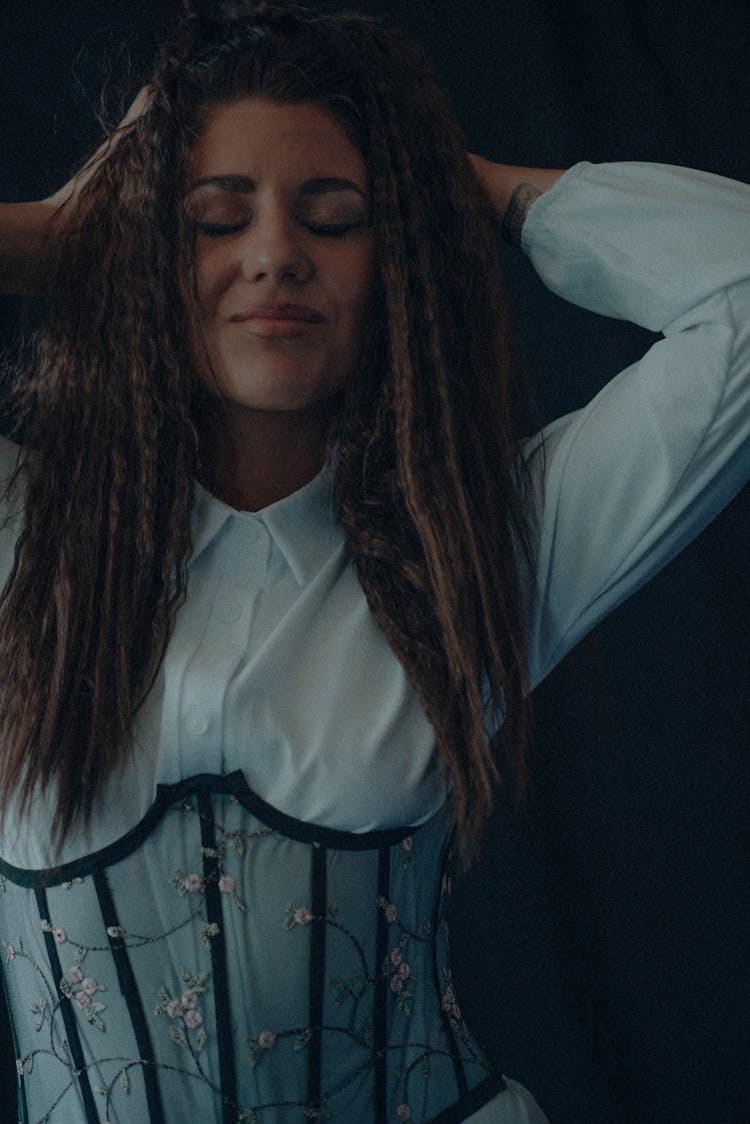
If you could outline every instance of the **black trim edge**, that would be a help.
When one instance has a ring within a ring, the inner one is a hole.
[[[461,1124],[466,1120],[467,1116],[477,1111],[488,1103],[497,1095],[507,1089],[507,1084],[502,1074],[491,1074],[466,1094],[454,1105],[428,1120],[427,1124]]]
[[[136,850],[157,827],[167,809],[177,801],[202,792],[223,794],[233,796],[267,826],[289,838],[306,843],[320,842],[330,849],[354,851],[374,850],[392,846],[425,827],[443,812],[441,808],[421,824],[358,833],[331,828],[299,820],[270,805],[250,789],[242,771],[237,770],[227,775],[199,774],[174,784],[157,786],[156,798],[139,823],[114,842],[96,851],[56,867],[44,868],[24,868],[15,866],[0,858],[0,872],[16,885],[33,889],[52,887],[73,879],[91,874],[97,869],[117,863]]]

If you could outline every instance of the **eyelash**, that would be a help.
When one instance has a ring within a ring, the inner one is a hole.
[[[341,238],[347,234],[362,227],[365,223],[360,222],[352,224],[331,224],[323,225],[305,224],[310,232],[324,237]],[[227,224],[196,222],[195,227],[199,233],[212,238],[217,238],[239,232],[247,224]]]

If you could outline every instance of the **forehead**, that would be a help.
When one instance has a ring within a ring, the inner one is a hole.
[[[301,171],[306,173],[347,175],[365,184],[366,170],[364,160],[334,117],[321,107],[310,103],[278,104],[258,95],[228,103],[207,107],[202,114],[204,124],[193,146],[190,164],[190,178],[194,180],[203,176],[267,170],[269,174]]]

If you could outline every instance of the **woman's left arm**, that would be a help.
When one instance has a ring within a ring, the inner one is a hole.
[[[561,175],[530,204],[520,242],[546,286],[567,300],[602,315],[632,321],[664,336],[639,360],[608,383],[587,406],[559,419],[525,444],[525,453],[539,496],[536,576],[530,584],[527,611],[532,684],[540,681],[591,628],[660,570],[730,502],[750,474],[750,186],[712,174],[657,164],[632,162],[613,164],[580,163]]]
[[[520,245],[521,230],[529,208],[539,195],[551,188],[564,173],[565,169],[551,169],[500,164],[492,162],[475,154],[468,154],[476,175],[485,193],[502,218],[505,239],[513,244]]]

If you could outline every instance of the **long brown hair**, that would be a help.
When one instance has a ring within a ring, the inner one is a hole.
[[[62,249],[50,321],[17,385],[24,445],[8,496],[22,486],[26,517],[0,605],[0,780],[3,805],[20,790],[23,807],[37,787],[57,783],[57,836],[89,818],[108,775],[128,752],[133,714],[151,687],[187,586],[192,494],[200,460],[206,403],[189,354],[180,277],[190,270],[191,231],[180,200],[189,154],[206,106],[259,92],[282,103],[314,102],[331,112],[367,160],[378,261],[374,308],[357,378],[350,382],[331,428],[327,458],[337,444],[335,483],[337,514],[369,605],[424,706],[452,783],[453,807],[464,852],[474,848],[498,770],[482,724],[486,702],[503,711],[514,774],[522,780],[529,727],[520,568],[531,562],[527,516],[530,499],[519,451],[519,394],[512,336],[498,257],[501,223],[472,173],[461,128],[422,51],[382,20],[351,13],[323,14],[294,6],[235,2],[211,18],[188,14],[161,50],[148,80],[154,89],[151,106],[94,175],[81,194],[77,235]]]

